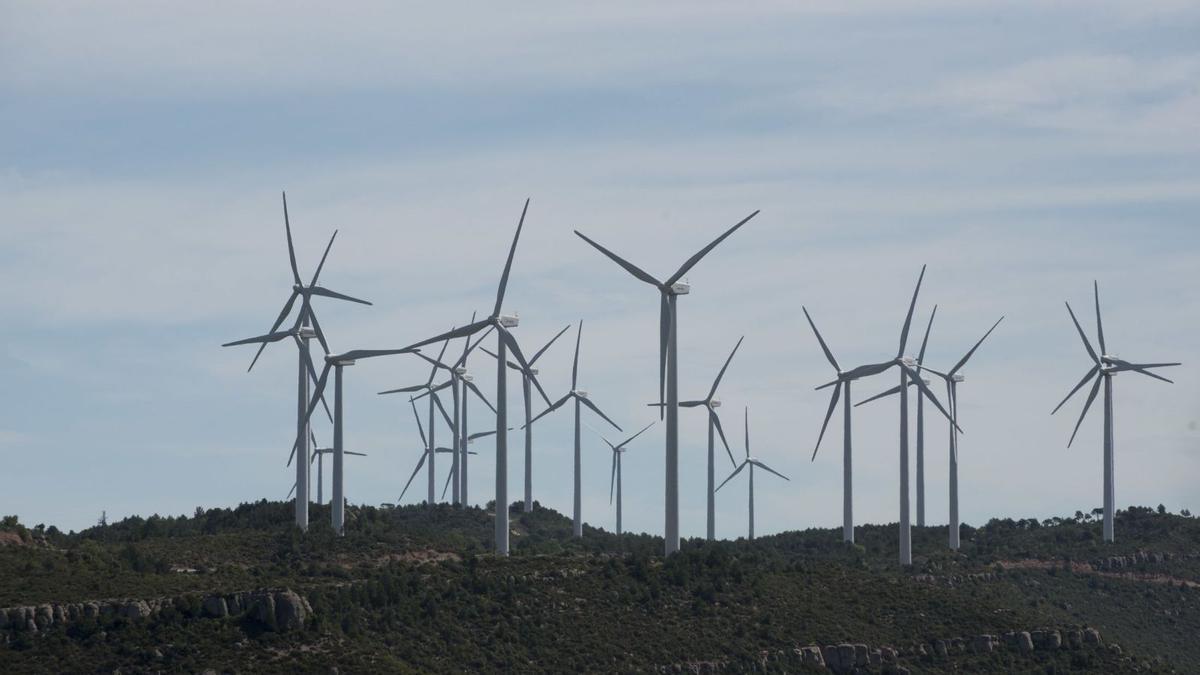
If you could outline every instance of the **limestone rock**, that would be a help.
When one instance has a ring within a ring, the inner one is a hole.
[[[1028,654],[1032,652],[1034,647],[1031,635],[1029,632],[1023,631],[1016,634],[1017,636],[1017,647],[1022,654]]]
[[[39,629],[44,629],[54,624],[52,606],[48,604],[38,605],[35,611],[34,621]]]
[[[993,639],[991,635],[985,635],[987,634],[975,636],[972,641],[972,651],[976,653],[989,653],[993,651]]]
[[[863,644],[853,644],[854,654],[854,664],[859,667],[864,667],[868,665],[869,661],[869,651],[867,645]]]
[[[1095,628],[1088,628],[1084,630],[1083,637],[1084,643],[1090,645],[1101,645],[1100,633]]]
[[[274,596],[275,615],[277,629],[286,631],[299,629],[303,627],[308,615],[307,603],[296,593],[290,590],[279,591]]]
[[[225,599],[221,596],[207,596],[202,603],[202,609],[207,616],[215,618],[225,618],[228,614],[228,608]]]

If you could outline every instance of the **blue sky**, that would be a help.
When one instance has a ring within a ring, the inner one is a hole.
[[[950,365],[1002,314],[1008,317],[972,362],[961,394],[963,515],[966,522],[1068,513],[1100,505],[1100,417],[1093,410],[1073,448],[1065,449],[1081,400],[1047,414],[1089,366],[1061,301],[1087,311],[1092,279],[1100,279],[1110,351],[1135,360],[1183,360],[1172,386],[1129,375],[1116,381],[1117,501],[1200,510],[1194,483],[1200,464],[1197,361],[1200,174],[1200,13],[1192,3],[926,3],[766,3],[736,8],[720,3],[612,3],[567,9],[556,3],[409,9],[368,2],[349,9],[247,3],[181,8],[154,4],[6,3],[0,10],[0,314],[0,458],[0,511],[67,528],[87,527],[100,515],[171,513],[287,494],[293,474],[284,468],[294,415],[294,351],[273,349],[246,375],[251,350],[220,349],[219,343],[265,331],[290,287],[278,192],[287,188],[302,269],[311,270],[333,228],[342,230],[322,278],[331,288],[375,301],[371,308],[325,302],[319,314],[335,349],[402,346],[488,308],[521,203],[533,198],[506,305],[521,312],[520,340],[537,346],[566,324],[585,319],[580,384],[627,429],[641,428],[656,387],[656,296],[574,237],[577,228],[663,276],[712,237],[756,208],[763,213],[692,271],[694,294],[680,301],[682,395],[703,392],[738,336],[747,338],[722,387],[725,427],[739,439],[741,406],[750,405],[756,454],[793,479],[758,481],[759,533],[840,522],[840,431],[832,430],[815,462],[808,461],[828,399],[812,389],[832,374],[799,311],[807,305],[842,364],[875,361],[892,351],[919,265],[930,265],[916,323],[939,303],[928,361]],[[347,445],[371,456],[349,464],[347,492],[354,502],[394,501],[418,456],[418,439],[405,403],[373,392],[421,380],[425,371],[414,358],[355,365],[347,379]],[[896,520],[896,409],[861,408],[856,418],[856,512],[863,522]],[[626,528],[661,533],[662,427],[637,442],[626,459]],[[564,413],[538,429],[536,498],[569,511],[570,417]],[[683,414],[683,533],[703,534],[704,417]],[[607,450],[586,434],[584,519],[609,528]],[[927,484],[931,522],[946,520],[946,428],[931,417]],[[719,494],[718,534],[745,534],[744,483]],[[566,339],[545,358],[544,383],[552,395],[569,385],[570,345]],[[471,467],[474,498],[487,499],[493,481],[490,444]],[[494,389],[488,362],[473,367],[484,390]],[[521,463],[512,461],[510,495],[520,494]],[[892,386],[890,380],[858,385],[861,394]]]

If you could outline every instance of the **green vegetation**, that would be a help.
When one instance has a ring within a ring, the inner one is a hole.
[[[750,542],[686,542],[681,553],[663,561],[660,538],[586,528],[582,541],[570,537],[570,520],[540,506],[530,515],[514,511],[511,559],[489,556],[492,520],[486,510],[449,507],[351,508],[345,538],[331,536],[327,507],[314,507],[312,530],[304,536],[291,526],[291,504],[264,502],[197,512],[191,517],[135,518],[70,534],[4,519],[0,532],[17,532],[21,543],[0,546],[0,608],[114,598],[175,598],[174,607],[148,620],[105,615],[34,633],[1,629],[0,672],[222,671],[257,672],[325,671],[334,663],[344,672],[523,670],[555,672],[636,671],[696,661],[720,661],[735,671],[751,669],[768,652],[812,644],[860,643],[901,649],[901,663],[917,672],[1046,672],[1146,670],[1200,672],[1200,520],[1137,507],[1118,514],[1118,543],[1105,546],[1093,514],[1043,521],[994,520],[980,528],[964,528],[962,552],[945,550],[946,528],[914,528],[914,568],[899,569],[895,526],[861,526],[854,547],[842,544],[838,530],[793,531]],[[1123,656],[1106,649],[1017,654],[1015,650],[921,658],[911,648],[940,639],[1027,630],[1084,626],[1098,628],[1105,642],[1120,644]],[[207,594],[288,587],[307,597],[315,612],[302,630],[275,633],[245,615],[202,619],[201,600]],[[1129,556],[1121,569],[1092,568],[1092,560]]]

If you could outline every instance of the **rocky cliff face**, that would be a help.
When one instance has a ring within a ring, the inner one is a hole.
[[[119,616],[131,620],[152,620],[165,610],[199,607],[199,617],[217,619],[233,616],[250,617],[274,631],[290,631],[302,628],[313,612],[307,600],[290,589],[263,589],[224,594],[175,598],[135,599],[110,599],[61,604],[50,603],[33,606],[0,608],[0,630],[35,633],[65,626],[76,621],[99,618],[105,616]]]

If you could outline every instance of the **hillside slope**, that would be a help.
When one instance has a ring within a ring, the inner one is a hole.
[[[1200,672],[1200,520],[1137,508],[1118,514],[1118,543],[1105,546],[1090,515],[1042,522],[994,520],[979,529],[965,528],[962,552],[945,550],[945,528],[914,529],[915,566],[898,568],[895,526],[861,526],[855,547],[841,544],[838,530],[793,531],[750,542],[686,542],[682,552],[663,561],[659,538],[586,529],[583,540],[570,539],[570,520],[545,507],[513,516],[513,557],[490,557],[491,518],[484,509],[446,507],[351,508],[345,539],[331,536],[325,508],[315,506],[312,531],[306,536],[292,529],[290,504],[263,502],[176,518],[135,518],[74,534],[24,529],[10,517],[0,558],[0,672],[123,672],[189,671],[250,672],[372,672],[516,670],[553,672],[666,670],[928,672]]]

